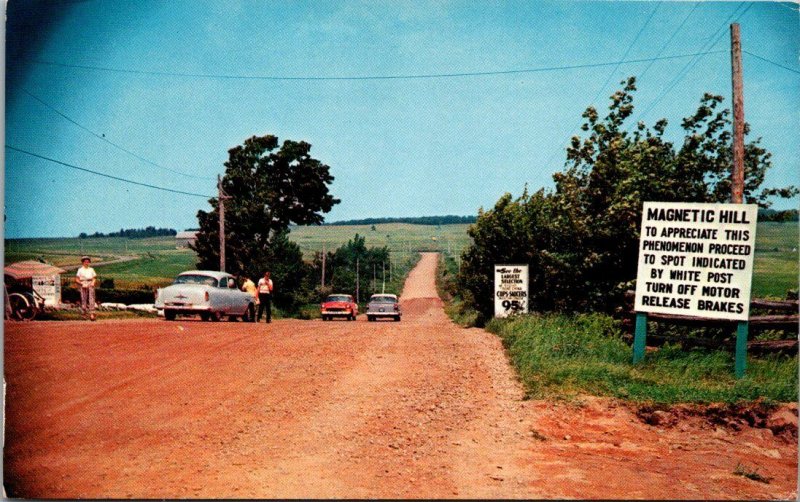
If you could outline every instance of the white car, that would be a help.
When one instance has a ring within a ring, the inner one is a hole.
[[[374,321],[379,318],[390,318],[398,322],[401,320],[402,313],[400,309],[399,301],[397,296],[392,294],[373,294],[369,301],[366,312],[368,321]]]
[[[159,310],[163,309],[165,320],[174,320],[177,315],[199,315],[205,321],[218,321],[223,316],[227,316],[231,319],[239,317],[246,321],[254,321],[255,299],[248,293],[239,290],[234,277],[227,273],[215,271],[200,271],[196,270],[180,273],[172,285],[157,290],[156,294],[155,307]]]

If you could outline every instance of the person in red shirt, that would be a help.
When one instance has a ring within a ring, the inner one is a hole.
[[[260,322],[263,313],[266,311],[266,322],[271,323],[271,301],[273,289],[273,282],[270,278],[270,273],[268,270],[258,282],[258,293],[259,307],[256,322]]]

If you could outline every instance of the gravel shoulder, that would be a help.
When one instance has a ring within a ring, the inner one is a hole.
[[[295,497],[416,498],[648,498],[783,499],[797,496],[797,445],[762,428],[724,429],[690,417],[669,428],[646,425],[628,408],[605,399],[587,398],[580,403],[526,402],[498,338],[480,329],[461,329],[447,319],[435,290],[436,254],[425,254],[407,281],[402,296],[403,322],[367,322],[279,320],[271,324],[207,323],[188,319],[175,322],[154,319],[98,322],[12,323],[5,324],[5,372],[7,395],[4,477],[8,496],[31,498],[291,498]],[[772,479],[766,484],[732,474],[739,462]]]

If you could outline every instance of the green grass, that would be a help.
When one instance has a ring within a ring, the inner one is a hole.
[[[183,271],[195,269],[197,260],[195,254],[190,250],[172,250],[146,253],[138,259],[126,262],[114,263],[96,268],[100,278],[114,278],[116,288],[133,288],[145,285],[156,287],[170,284],[177,275]]]
[[[797,222],[764,222],[758,224],[756,236],[756,248],[752,289],[752,297],[757,298],[785,298],[787,290],[798,290],[798,280],[800,255],[798,253],[799,228]]]
[[[419,251],[437,251],[458,254],[469,244],[470,239],[466,232],[469,225],[463,224],[443,225],[439,226],[393,223],[389,224],[376,224],[373,231],[371,225],[324,226],[309,226],[291,227],[290,239],[298,243],[306,258],[310,258],[314,253],[322,250],[324,244],[327,251],[331,251],[346,243],[357,233],[365,238],[367,247],[381,247],[386,246],[394,253],[415,254]]]
[[[649,402],[662,404],[723,402],[732,403],[762,399],[769,402],[793,402],[798,398],[798,356],[773,356],[749,359],[746,377],[736,380],[733,373],[733,353],[726,351],[700,350],[685,351],[678,346],[665,346],[657,351],[648,353],[643,363],[631,365],[632,350],[622,339],[613,319],[599,314],[581,315],[529,315],[507,320],[491,320],[486,328],[500,336],[525,386],[529,397],[540,398],[577,396],[581,394],[608,396],[642,403]]]

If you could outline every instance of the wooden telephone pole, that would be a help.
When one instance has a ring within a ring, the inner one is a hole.
[[[731,50],[733,107],[733,169],[731,177],[732,203],[742,203],[744,187],[744,115],[741,50],[740,27],[737,22],[730,25],[731,35]]]
[[[325,243],[323,243],[322,251],[321,276],[321,285],[324,289],[325,284],[326,262],[326,252]]]
[[[219,252],[220,264],[219,268],[221,272],[225,272],[226,257],[225,256],[225,209],[224,200],[228,199],[222,188],[222,180],[220,175],[218,175],[218,200],[219,208],[218,206],[219,222],[219,243],[220,247]]]
[[[730,25],[731,35],[731,52],[733,107],[733,168],[731,176],[731,202],[735,204],[743,204],[744,180],[744,109],[740,27],[737,22]],[[735,354],[735,374],[737,378],[743,377],[746,369],[747,349],[747,343],[749,327],[748,321],[738,321]]]

